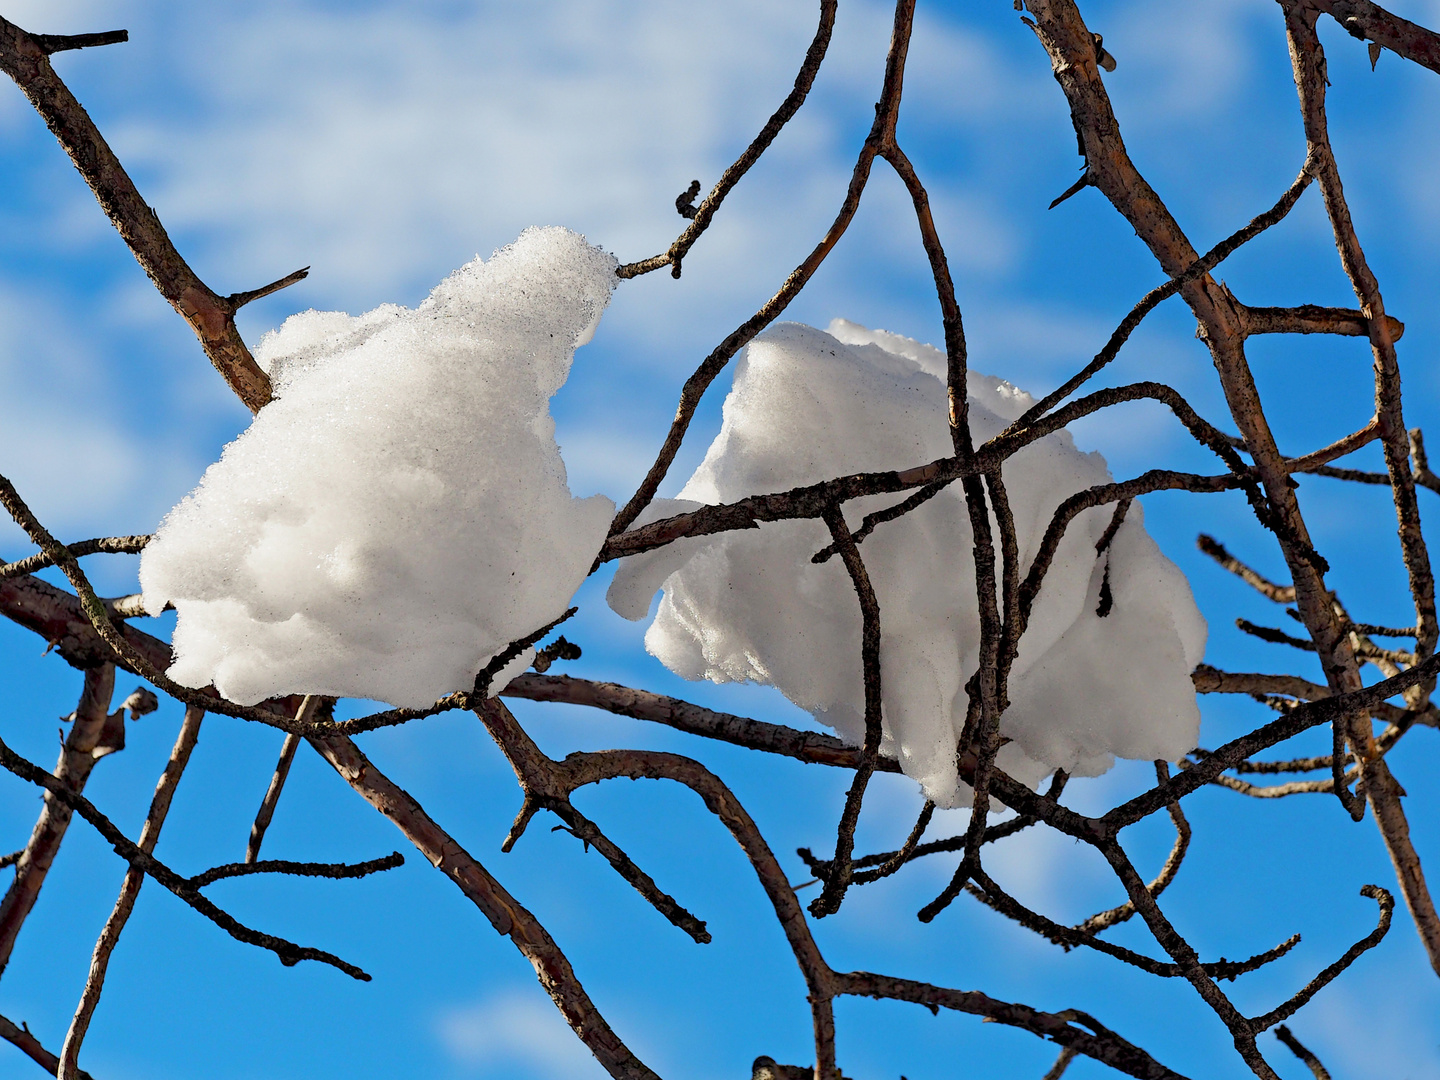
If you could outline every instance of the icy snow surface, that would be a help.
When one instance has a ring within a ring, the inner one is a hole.
[[[1039,595],[1010,679],[1000,767],[1032,785],[1058,767],[1079,775],[1099,775],[1118,757],[1172,760],[1195,746],[1200,720],[1189,672],[1202,657],[1207,630],[1184,578],[1144,530],[1142,508],[1134,504],[1105,555],[1095,552],[1114,506],[1090,509],[1073,520]],[[815,566],[809,557],[831,541],[824,523],[810,520],[762,524],[760,528],[686,540],[621,562],[608,596],[614,610],[632,620],[644,618],[657,587],[665,592],[645,640],[651,653],[684,678],[769,683],[855,745],[864,736],[859,604],[840,558]],[[944,355],[933,347],[837,319],[827,332],[796,324],[780,324],[756,339],[737,362],[721,431],[678,499],[657,501],[638,522],[858,472],[910,467],[949,455]],[[880,604],[885,750],[943,807],[969,802],[968,788],[958,781],[954,754],[968,703],[964,683],[978,663],[979,630],[969,523],[958,482],[900,520],[880,525],[860,548]],[[1058,503],[1079,490],[1111,480],[1101,455],[1077,451],[1070,434],[1059,431],[1008,459],[1003,473],[1027,569]],[[1000,380],[971,372],[967,388],[976,443],[995,434],[1033,403],[1029,395]],[[900,500],[891,494],[848,503],[846,520],[857,529],[864,514]],[[1105,618],[1096,614],[1107,560],[1114,605]]]
[[[255,357],[273,379],[275,398],[205,474],[198,488],[170,512],[142,556],[140,578],[147,609],[157,614],[168,600],[178,609],[171,677],[190,687],[213,683],[223,695],[246,705],[276,694],[305,692],[371,698],[413,708],[471,685],[479,668],[505,646],[559,616],[588,571],[614,513],[609,499],[571,497],[548,403],[568,375],[575,347],[588,341],[616,283],[614,259],[564,228],[531,229],[487,261],[477,259],[449,275],[415,311],[387,304],[361,316],[311,311],[296,315],[261,340]],[[530,664],[526,654],[498,676],[497,686]]]

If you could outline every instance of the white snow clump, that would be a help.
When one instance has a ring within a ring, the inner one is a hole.
[[[609,499],[571,497],[548,403],[567,378],[576,346],[588,341],[616,283],[615,259],[566,229],[532,227],[486,262],[478,258],[449,275],[415,311],[390,303],[358,317],[314,310],[293,316],[262,339],[254,355],[272,379],[275,397],[206,472],[198,487],[168,514],[142,556],[140,578],[147,610],[157,614],[171,601],[179,613],[170,676],[185,686],[207,685],[243,705],[288,692],[363,697],[415,708],[472,685],[478,670],[506,645],[557,618],[584,579],[614,515]],[[497,687],[530,664],[533,649],[495,677]]]
[[[1134,503],[1105,554],[1096,551],[1114,507],[1092,508],[1073,520],[1040,592],[1009,680],[1010,707],[1002,715],[1000,767],[1034,785],[1057,767],[1076,775],[1099,775],[1119,758],[1174,759],[1195,747],[1200,719],[1190,673],[1203,654],[1207,630],[1182,573],[1157,549]],[[649,651],[684,678],[768,683],[855,745],[864,737],[859,603],[839,557],[816,566],[809,559],[832,539],[820,521],[800,520],[686,540],[622,561],[607,597],[616,612],[634,621],[645,616],[657,587],[665,592],[645,639]],[[720,433],[676,500],[657,500],[637,523],[858,472],[907,468],[949,455],[944,356],[939,349],[837,319],[826,332],[798,324],[780,324],[757,338],[737,362]],[[957,777],[956,748],[969,700],[963,686],[978,664],[979,631],[970,527],[959,482],[904,517],[879,526],[860,548],[880,606],[884,749],[942,808],[969,803],[969,789]],[[1055,508],[1072,493],[1111,480],[1100,454],[1080,452],[1064,431],[1040,439],[1006,461],[1003,474],[1017,531],[1022,567],[1029,567]],[[968,374],[969,415],[977,444],[994,435],[1033,403],[1032,397],[998,378]],[[863,515],[899,500],[892,494],[848,503],[846,520],[856,529]],[[1110,604],[1100,602],[1107,564]]]

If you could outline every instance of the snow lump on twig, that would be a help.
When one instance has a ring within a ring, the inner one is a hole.
[[[173,601],[178,613],[171,678],[189,687],[213,684],[226,697],[247,705],[273,695],[302,692],[368,698],[416,708],[470,685],[485,662],[512,641],[559,617],[587,573],[614,514],[606,497],[571,497],[548,403],[568,375],[575,347],[588,341],[616,283],[614,259],[568,230],[531,228],[487,261],[477,259],[449,275],[415,311],[388,304],[361,316],[311,311],[294,316],[260,342],[255,358],[270,374],[276,396],[206,472],[198,488],[169,513],[142,557],[140,578],[148,611]],[[496,677],[497,686],[531,662],[527,652]]]
[[[1149,538],[1136,503],[1103,551],[1097,551],[1115,507],[1087,509],[1072,521],[1037,598],[1010,677],[999,767],[1031,784],[1056,768],[1091,776],[1110,768],[1114,757],[1174,760],[1195,746],[1200,718],[1189,673],[1202,657],[1207,630],[1184,577]],[[860,607],[841,560],[810,561],[832,539],[823,523],[807,519],[688,540],[622,561],[608,594],[612,608],[629,619],[644,618],[657,587],[665,591],[645,642],[654,655],[682,677],[769,683],[857,746],[864,739]],[[907,468],[950,455],[943,354],[928,345],[837,319],[828,333],[798,324],[780,324],[754,340],[737,364],[720,434],[676,500],[657,500],[636,523],[858,472]],[[957,777],[956,746],[969,702],[963,685],[978,666],[979,635],[971,528],[958,482],[899,520],[879,525],[860,548],[880,606],[884,750],[942,807],[968,802],[969,792]],[[1111,480],[1101,455],[1079,451],[1063,430],[1036,441],[1006,461],[1002,474],[1016,528],[1021,566],[1028,569],[1057,505],[1076,492]],[[1019,417],[1033,400],[1006,382],[971,372],[968,379],[970,419],[977,445]],[[892,495],[856,500],[845,507],[852,530],[864,515],[900,500]]]

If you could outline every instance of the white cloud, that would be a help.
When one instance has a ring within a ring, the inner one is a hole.
[[[178,462],[155,447],[156,432],[141,413],[128,414],[114,372],[107,370],[103,349],[70,313],[32,293],[0,281],[0,468],[50,531],[78,539],[73,533],[107,520],[141,528],[166,509],[143,492],[173,488]],[[20,541],[20,534],[13,529],[5,534],[8,544]]]
[[[506,1066],[523,1066],[533,1077],[566,1080],[588,1076],[603,1077],[604,1071],[562,1019],[554,1006],[531,987],[491,998],[479,1003],[449,1009],[438,1018],[435,1030],[451,1058],[483,1075]]]
[[[1106,48],[1117,57],[1117,72],[1107,77],[1107,87],[1124,102],[1120,121],[1128,126],[1167,127],[1177,123],[1207,122],[1243,97],[1255,71],[1256,39],[1248,24],[1260,22],[1275,30],[1281,25],[1278,12],[1268,0],[1218,0],[1202,5],[1160,5],[1133,2],[1107,19],[1093,21],[1091,29],[1104,35]],[[1272,35],[1283,51],[1283,38],[1277,33]]]

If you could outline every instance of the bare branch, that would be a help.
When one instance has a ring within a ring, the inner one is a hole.
[[[1295,590],[1293,585],[1280,585],[1270,581],[1231,555],[1225,547],[1212,537],[1201,533],[1197,538],[1197,546],[1201,551],[1217,561],[1222,567],[1240,577],[1263,595],[1278,603],[1293,603],[1295,599]]]
[[[1059,1080],[1067,1069],[1069,1065],[1079,1053],[1072,1048],[1066,1046],[1061,1052],[1052,1068],[1046,1073],[1042,1080]]]
[[[59,1064],[59,1058],[47,1050],[29,1030],[27,1025],[17,1025],[0,1015],[0,1036],[29,1057],[52,1076],[56,1074]],[[83,1070],[78,1070],[76,1080],[93,1080],[92,1076]]]
[[[947,989],[921,982],[864,972],[834,974],[838,993],[882,999],[907,1001],[922,1005],[936,1012],[941,1008],[983,1017],[988,1020],[1028,1031],[1063,1047],[1070,1048],[1140,1080],[1186,1080],[1183,1076],[1165,1067],[1145,1052],[1075,1009],[1060,1013],[1046,1013],[1022,1004],[998,1000],[979,992]],[[1077,1022],[1091,1028],[1094,1034],[1076,1026]]]
[[[38,34],[30,35],[31,39],[48,55],[58,52],[129,42],[128,30],[121,30],[72,35],[60,35]]]
[[[255,819],[248,839],[244,863],[255,863],[258,859],[261,846],[286,780],[301,737],[294,734],[286,734],[273,775]],[[297,716],[312,720],[318,698],[307,695]],[[310,714],[305,713],[308,705]]]
[[[857,210],[876,154],[893,142],[914,9],[914,0],[898,0],[883,84],[874,123],[855,164],[845,198],[828,232],[773,296],[753,316],[724,339],[700,365],[683,386],[675,418],[654,464],[631,500],[618,512],[610,530],[612,539],[624,533],[653,498],[675,458],[701,397],[734,355],[779,316],[805,286],[849,226]]]
[[[311,739],[311,743],[353,789],[401,830],[411,842],[477,906],[498,933],[509,938],[532,964],[539,979],[568,1024],[615,1080],[659,1080],[655,1073],[638,1059],[612,1030],[579,983],[567,958],[537,919],[500,885],[459,843],[436,824],[413,797],[393,783],[345,736],[332,736],[326,739]]]
[[[855,772],[838,825],[834,859],[835,870],[826,881],[821,894],[809,906],[810,913],[817,918],[833,914],[838,911],[850,882],[854,837],[866,788],[878,761],[882,736],[881,629],[879,604],[862,559],[839,507],[834,507],[825,516],[835,545],[850,577],[860,605],[862,618],[862,666],[863,672],[865,739],[861,761]]]
[[[1156,878],[1147,885],[1147,890],[1152,897],[1160,896],[1177,875],[1189,846],[1192,830],[1178,802],[1172,802],[1166,806],[1176,830],[1176,841]],[[1095,934],[1130,919],[1136,912],[1133,903],[1128,900],[1123,904],[1090,917],[1074,928],[1084,934]],[[1169,777],[1168,765],[1162,760],[1156,760],[1155,765],[1158,781],[1163,784]]]
[[[1394,343],[1384,320],[1384,305],[1378,283],[1369,266],[1354,227],[1329,139],[1325,101],[1327,76],[1325,56],[1315,29],[1314,9],[1301,9],[1295,0],[1282,0],[1292,65],[1309,152],[1324,199],[1342,265],[1367,316],[1374,363],[1375,411],[1393,494],[1398,535],[1417,620],[1416,657],[1430,657],[1440,639],[1433,571],[1422,528],[1410,462],[1411,446],[1403,415],[1400,376]],[[1440,918],[1426,884],[1399,797],[1399,789],[1384,760],[1376,760],[1369,724],[1361,719],[1350,724],[1350,740],[1360,766],[1360,782],[1394,864],[1402,892],[1434,968],[1440,974]],[[1405,699],[1416,710],[1435,689],[1434,679],[1415,686]],[[1332,8],[1331,12],[1353,32],[1366,30],[1359,12]],[[1363,17],[1373,23],[1386,13],[1371,6]],[[1316,637],[1322,663],[1330,666],[1322,640]],[[1406,29],[1393,21],[1385,25],[1386,34]],[[1338,775],[1335,794],[1348,801]],[[1347,686],[1359,680],[1345,671]],[[1426,32],[1432,46],[1436,36]]]
[[[1433,71],[1440,72],[1440,35],[1426,28],[1410,22],[1367,0],[1315,0],[1315,5],[1330,14],[1352,35],[1363,40],[1369,40]]]
[[[697,208],[691,205],[701,188],[698,179],[676,202],[677,210],[691,221],[666,253],[618,267],[617,276],[623,279],[635,277],[670,264],[673,278],[680,278],[682,260],[709,225],[727,195],[769,147],[777,135],[804,103],[828,49],[837,10],[837,0],[821,0],[819,24],[789,94],[741,156],[723,174],[714,187]]]
[[[1325,334],[1366,337],[1370,336],[1370,320],[1360,310],[1326,307],[1307,304],[1295,307],[1254,307],[1240,305],[1246,334],[1263,334]],[[1404,332],[1404,324],[1391,316],[1385,315],[1384,319],[1392,341],[1398,341]]]
[[[399,867],[405,862],[399,851],[388,856],[356,864],[303,862],[284,860],[265,860],[226,864],[214,867],[188,879],[188,883],[195,888],[202,888],[217,881],[256,874],[282,874],[307,877],[318,877],[339,880],[357,878]]]
[[[29,841],[17,861],[14,879],[0,902],[0,973],[8,966],[17,936],[33,907],[66,834],[72,817],[71,805],[60,795],[47,793]],[[94,765],[108,716],[114,681],[114,668],[108,664],[86,671],[82,693],[52,778],[65,792],[76,794],[83,790]]]
[[[1308,1066],[1316,1080],[1331,1080],[1330,1075],[1316,1056],[1305,1047],[1296,1039],[1285,1025],[1281,1024],[1276,1030],[1276,1036],[1298,1058]]]
[[[0,740],[0,765],[15,775],[54,794],[95,828],[124,860],[150,876],[188,905],[223,929],[237,940],[273,951],[285,966],[292,966],[302,960],[313,960],[328,964],[361,981],[370,981],[370,976],[360,969],[323,950],[300,946],[281,938],[245,927],[202,895],[182,877],[131,841],[86,799],[70,790],[65,784],[15,753]]]
[[[1379,944],[1389,930],[1394,906],[1394,899],[1388,891],[1373,885],[1364,885],[1359,894],[1375,900],[1381,909],[1377,926],[1371,933],[1354,944],[1336,961],[1324,969],[1291,999],[1269,1012],[1254,1018],[1251,1023],[1255,1031],[1262,1031],[1290,1017],[1364,953]]]
[[[65,1038],[56,1072],[57,1080],[75,1080],[86,1075],[78,1066],[77,1059],[103,988],[110,958],[131,913],[144,880],[144,872],[133,866],[128,869],[114,907],[95,945],[85,987]],[[173,796],[197,741],[204,714],[203,709],[187,708],[170,757],[157,783],[137,847],[146,854],[152,854],[169,811]]]
[[[232,294],[225,298],[224,304],[233,312],[241,307],[286,288],[308,277],[310,267],[307,266],[254,290]]]
[[[788,757],[805,762],[853,769],[859,767],[864,753],[830,735],[805,731],[710,710],[679,699],[616,684],[575,678],[525,673],[515,679],[501,692],[502,696],[589,706],[636,719],[659,723],[698,736]],[[875,765],[878,771],[899,772],[899,764],[892,759],[880,757]]]
[[[139,553],[151,539],[150,535],[138,535],[90,539],[67,545],[68,551],[77,558],[96,553]],[[0,567],[0,579],[30,574],[55,564],[50,556],[42,552]]]
[[[1183,287],[1207,274],[1231,254],[1285,217],[1314,178],[1305,167],[1273,207],[1221,242],[1168,281],[1147,293],[1130,311],[1111,335],[1106,344],[1087,366],[1025,412],[1008,430],[1026,427],[1047,413],[1111,362],[1147,315],[1163,301],[1177,294]]]
[[[1192,792],[1224,771],[1262,751],[1305,730],[1363,710],[1424,682],[1440,670],[1440,658],[1433,657],[1394,677],[1350,693],[1303,703],[1279,718],[1218,748],[1200,764],[1186,770],[1162,784],[1115,807],[1096,821],[1102,834],[1110,835]],[[1069,833],[1062,818],[1052,816],[1045,818]]]
[[[686,932],[698,943],[707,943],[712,939],[704,923],[668,894],[592,821],[573,807],[569,796],[575,785],[565,767],[544,755],[511,713],[497,697],[478,702],[474,710],[513,768],[524,795],[524,803],[502,847],[502,851],[509,851],[521,836],[536,811],[546,809],[560,817],[566,828],[588,847],[594,846],[629,884],[674,925]]]
[[[0,18],[0,68],[10,75],[51,130],[154,285],[191,326],[214,366],[253,413],[270,400],[270,379],[256,363],[234,325],[234,306],[203,283],[179,254],[153,209],[147,204],[86,111],[50,66],[45,46],[12,23]]]

